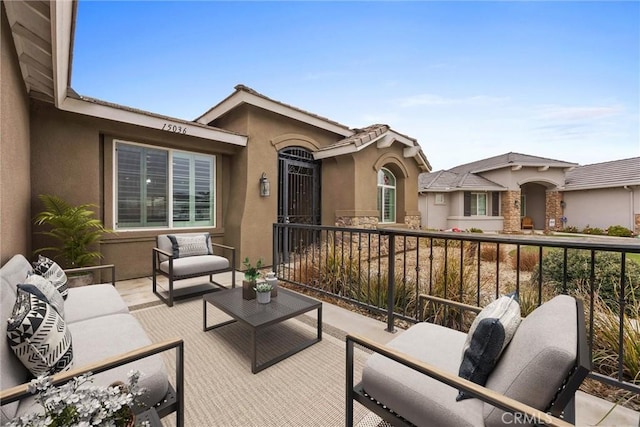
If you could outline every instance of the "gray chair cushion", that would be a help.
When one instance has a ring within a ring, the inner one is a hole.
[[[98,284],[87,286],[69,288],[68,292],[68,296],[65,302],[65,319],[68,323],[72,323],[96,317],[113,314],[124,313],[128,313],[128,308],[126,304],[119,294],[115,287],[109,284]]]
[[[203,274],[214,271],[228,269],[230,265],[229,260],[223,257],[215,255],[201,255],[175,259],[173,261],[174,272],[173,273],[175,277],[193,275]],[[160,263],[160,269],[167,274],[169,274],[169,260]]]
[[[6,339],[7,327],[7,320],[11,314],[16,300],[15,285],[10,285],[5,279],[13,280],[14,278],[22,275],[9,274],[9,272],[16,273],[11,268],[7,269],[7,275],[5,278],[5,267],[15,267],[21,263],[14,261],[15,257],[1,269],[2,282],[0,292],[0,336],[4,343],[0,347],[0,389],[6,389],[26,382],[30,375],[28,370],[20,361],[11,349]],[[0,406],[0,424],[4,425],[11,419],[15,417],[19,401]],[[22,258],[27,264],[27,268],[31,268],[26,259]],[[23,276],[20,280],[24,280]]]
[[[374,354],[369,358],[363,371],[362,386],[367,393],[414,424],[429,426],[451,425],[460,426],[483,426],[482,411],[482,402],[478,399],[468,399],[456,403],[457,390],[378,354]],[[393,348],[457,376],[463,347],[467,334],[430,323],[418,323],[388,343],[389,347]]]
[[[540,306],[523,320],[511,342],[496,365],[487,382],[486,387],[541,410],[546,408],[575,363],[577,348],[577,327],[558,328],[558,325],[577,325],[577,312],[575,299],[565,295],[560,295]],[[484,409],[485,425],[490,426],[504,425],[502,416],[504,412],[486,403]]]

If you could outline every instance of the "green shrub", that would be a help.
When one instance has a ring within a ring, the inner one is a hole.
[[[483,230],[481,229],[473,227],[466,231],[473,233],[483,233]]]
[[[566,226],[568,227],[564,227],[561,231],[567,233],[579,233],[579,231],[577,227],[575,226]]]
[[[620,225],[613,225],[615,226],[610,226],[607,231],[608,236],[627,237],[631,237],[633,233],[632,232],[632,231],[625,227]]]
[[[617,310],[620,287],[621,254],[608,252],[596,252],[595,261],[595,290],[611,309]],[[569,249],[567,255],[567,291],[572,291],[578,288],[588,289],[591,269],[591,253],[587,250]],[[559,293],[563,291],[563,250],[546,250],[542,260],[543,283],[553,285]],[[628,258],[624,269],[626,274],[625,281],[627,299],[631,298],[640,301],[640,264]],[[531,284],[538,281],[539,268],[535,267],[532,273]]]
[[[588,225],[582,230],[583,235],[584,234],[595,235],[606,235],[605,231],[600,228],[596,227],[592,227]]]

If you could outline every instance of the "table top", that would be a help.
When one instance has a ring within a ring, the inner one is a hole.
[[[203,296],[204,301],[208,302],[229,315],[254,327],[266,325],[279,322],[284,320],[321,307],[321,302],[312,298],[278,287],[278,293],[276,297],[272,297],[270,303],[264,304],[258,303],[256,299],[250,300],[246,300],[242,298],[242,288],[235,288],[222,290],[208,293]]]

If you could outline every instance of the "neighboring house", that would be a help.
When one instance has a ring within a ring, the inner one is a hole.
[[[105,262],[117,264],[118,279],[139,277],[151,274],[151,252],[156,235],[170,231],[208,231],[216,241],[237,247],[237,268],[245,256],[271,263],[273,222],[369,227],[392,226],[419,228],[418,174],[432,170],[417,141],[381,123],[357,130],[267,97],[241,84],[232,94],[192,122],[142,111],[79,95],[69,87],[76,2],[24,2],[2,1],[1,160],[1,262],[18,252],[30,256],[33,249],[46,245],[46,238],[32,231],[31,220],[40,209],[39,194],[54,193],[73,203],[94,203],[99,217],[118,233],[107,236],[101,246]]]
[[[588,225],[605,229],[612,225],[621,225],[640,233],[640,157],[584,166],[569,162],[516,153],[507,153],[455,167],[451,169],[421,174],[419,178],[421,225],[423,229],[465,229],[476,228],[484,231],[517,232],[521,230],[523,217],[531,218],[535,230],[559,230],[566,226],[575,226],[581,229]]]

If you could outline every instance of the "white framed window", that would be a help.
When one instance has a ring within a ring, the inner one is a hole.
[[[471,193],[470,207],[472,216],[483,216],[487,215],[487,193]]]
[[[378,194],[377,201],[378,209],[380,213],[379,219],[381,223],[395,223],[396,219],[396,178],[387,168],[382,168],[378,171],[377,182]]]
[[[115,229],[125,229],[215,226],[215,156],[154,147],[123,141],[115,141],[116,159],[114,163],[115,189]]]
[[[435,204],[438,205],[444,205],[445,203],[445,195],[442,193],[436,193],[435,196]]]

